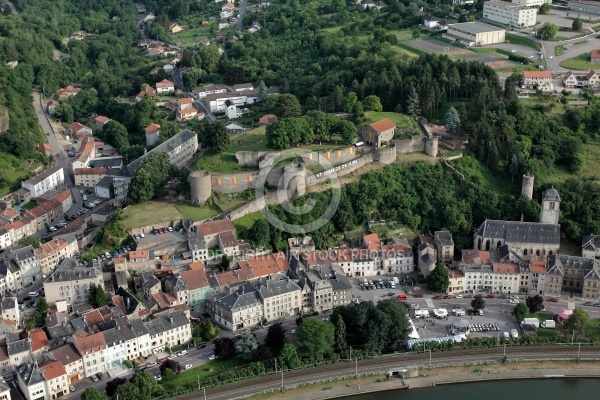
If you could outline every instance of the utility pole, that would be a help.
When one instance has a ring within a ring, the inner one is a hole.
[[[283,394],[284,390],[284,381],[283,370],[281,370],[281,391]]]
[[[205,387],[201,388],[203,389],[204,399],[205,400],[207,400],[206,393],[206,389]]]
[[[350,348],[349,360],[353,359],[352,358],[352,346],[349,346]]]
[[[581,343],[578,343],[578,356],[577,358],[579,361],[580,357]]]
[[[199,391],[200,389],[200,384],[199,375],[197,375],[198,389]]]
[[[355,363],[355,373],[356,379],[358,379],[358,375],[357,364],[358,359],[356,356]]]
[[[432,359],[432,351],[430,347],[429,352],[429,365],[431,369]]]
[[[506,343],[504,343],[504,351],[503,356],[506,357]]]

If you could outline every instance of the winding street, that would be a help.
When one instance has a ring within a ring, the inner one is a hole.
[[[280,372],[254,379],[212,388],[205,390],[205,399],[231,399],[271,390],[294,386],[304,383],[308,383],[350,376],[357,374],[385,373],[392,369],[413,368],[419,368],[434,366],[460,365],[501,360],[505,356],[510,360],[600,360],[600,348],[594,347],[580,347],[575,346],[537,346],[499,347],[448,351],[444,352],[406,353],[383,356],[372,359],[337,363],[287,372]],[[189,400],[201,398],[202,394],[196,392],[174,398],[181,400]]]

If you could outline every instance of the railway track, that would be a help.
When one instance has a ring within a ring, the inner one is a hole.
[[[510,360],[564,360],[569,359],[600,360],[600,348],[596,347],[558,346],[520,346],[518,347],[500,347],[476,349],[454,350],[442,352],[432,352],[430,365],[430,353],[407,353],[382,356],[374,359],[360,360],[356,363],[352,361],[307,368],[283,373],[283,386],[296,386],[300,384],[338,378],[353,375],[357,370],[359,374],[366,374],[386,371],[393,368],[439,366],[451,364],[465,364],[495,361],[501,360],[505,355]],[[282,375],[279,373],[207,389],[206,390],[206,399],[216,400],[223,399],[229,399],[266,391],[279,389],[282,385]],[[203,394],[196,392],[176,397],[175,399],[182,400],[202,399]]]

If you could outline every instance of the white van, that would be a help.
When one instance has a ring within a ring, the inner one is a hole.
[[[82,196],[83,201],[87,201],[87,196],[85,195]]]
[[[518,336],[518,332],[517,329],[511,329],[510,333],[513,339],[516,340],[517,340],[519,335]]]
[[[32,291],[34,292],[30,292],[29,291],[28,296],[33,297],[38,297],[39,295],[40,294],[36,291]]]

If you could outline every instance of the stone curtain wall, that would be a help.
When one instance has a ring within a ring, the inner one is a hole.
[[[250,188],[253,188],[258,176],[258,172],[246,172],[244,173],[211,175],[211,179],[212,191],[220,193],[226,193],[226,194],[242,192]]]

